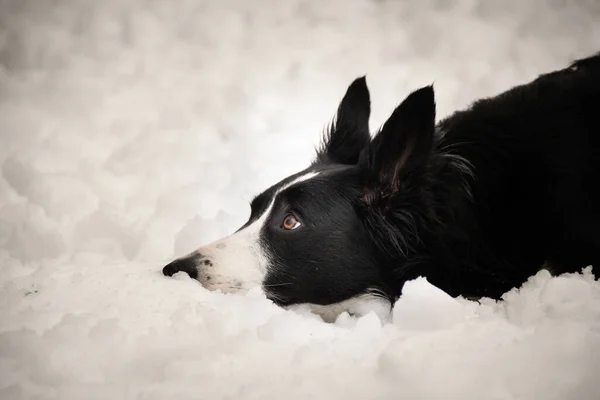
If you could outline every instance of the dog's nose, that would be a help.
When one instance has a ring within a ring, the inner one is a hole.
[[[196,257],[186,257],[175,260],[164,267],[162,271],[165,276],[171,276],[178,272],[186,272],[192,279],[196,279],[198,276],[198,272],[196,266]]]

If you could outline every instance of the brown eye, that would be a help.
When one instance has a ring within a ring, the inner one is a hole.
[[[282,225],[283,229],[288,230],[293,230],[301,226],[301,224],[293,214],[288,214],[284,219]]]

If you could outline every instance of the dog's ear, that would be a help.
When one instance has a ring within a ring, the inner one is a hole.
[[[369,177],[368,198],[373,199],[373,191],[376,191],[378,196],[385,197],[391,196],[398,191],[402,178],[406,173],[423,167],[426,163],[432,149],[435,125],[435,99],[433,86],[426,86],[412,93],[397,107],[367,148],[361,155],[360,164],[366,171]]]
[[[357,163],[361,152],[368,144],[370,140],[369,126],[370,108],[370,96],[365,76],[355,79],[349,87],[338,108],[335,120],[331,125],[325,135],[321,147],[317,153],[317,158],[316,162],[332,162],[351,165]]]

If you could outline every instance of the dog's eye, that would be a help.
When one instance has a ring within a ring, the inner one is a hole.
[[[286,230],[293,230],[298,228],[301,224],[296,217],[293,214],[289,214],[285,216],[285,217],[282,224],[282,228]]]

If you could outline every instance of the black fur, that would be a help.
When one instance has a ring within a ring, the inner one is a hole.
[[[366,84],[366,79],[363,77],[355,80],[348,89],[339,107],[335,120],[329,130],[326,134],[322,148],[318,152],[317,163],[326,163],[356,164],[360,153],[370,141],[369,125],[370,109],[370,96]]]
[[[352,83],[340,105],[336,117],[311,167],[277,184],[254,199],[249,223],[256,220],[273,200],[273,207],[259,239],[269,255],[269,267],[262,286],[277,304],[306,303],[331,304],[369,291],[393,301],[399,297],[405,281],[421,276],[453,296],[500,298],[504,292],[520,285],[545,265],[554,274],[578,271],[593,263],[597,275],[600,264],[600,124],[600,54],[573,63],[568,68],[545,75],[493,98],[481,100],[435,125],[434,89],[429,86],[413,92],[398,107],[371,141],[368,129],[370,99],[364,76]],[[280,223],[290,211],[302,221],[301,229],[284,231]],[[284,185],[305,172],[318,172],[317,176],[274,194]]]

